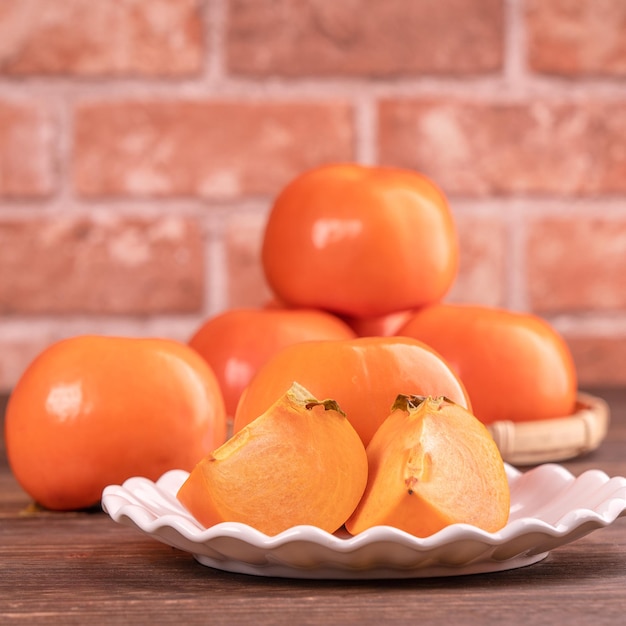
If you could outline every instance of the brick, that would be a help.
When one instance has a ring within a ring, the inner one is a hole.
[[[232,198],[246,195],[275,194],[290,179],[304,169],[327,161],[352,159],[354,138],[351,107],[343,103],[197,102],[193,101],[137,102],[122,102],[85,104],[77,109],[75,128],[74,179],[76,188],[84,196],[126,195],[133,196],[197,196],[211,198]]]
[[[480,304],[490,306],[504,306],[506,302],[506,270],[507,232],[501,217],[489,215],[476,215],[460,212],[455,215],[459,240],[460,252],[459,269],[457,278],[446,299],[451,302]]]
[[[527,264],[527,286],[530,303],[533,309],[542,312],[565,312],[626,310],[626,220],[622,218],[607,218],[588,216],[581,216],[574,219],[566,217],[537,219],[530,224],[526,252]]]
[[[626,336],[577,336],[565,335],[566,340],[572,352],[576,366],[580,387],[609,386],[626,386]]]
[[[386,100],[381,104],[379,114],[379,159],[384,162],[421,170],[435,179],[447,193],[475,196],[521,193],[573,194],[626,193],[626,100],[610,101],[557,102],[541,101],[526,103],[484,102],[449,100]]]
[[[308,76],[370,76],[436,74],[469,74],[491,72],[501,68],[503,60],[503,2],[499,0],[423,0],[419,2],[352,0],[341,2],[334,0],[254,0],[233,0],[229,5],[227,44],[227,64],[231,73],[261,76],[281,75],[289,77]]]
[[[198,311],[203,303],[203,257],[201,231],[193,220],[178,217],[136,218],[92,214],[88,217],[64,215],[0,222],[0,314],[54,314],[77,313],[102,314],[139,314]]]
[[[622,0],[529,0],[526,16],[526,27],[528,34],[528,57],[530,66],[534,71],[569,76],[593,75],[626,76],[626,2]]]
[[[261,262],[261,249],[266,219],[265,215],[246,213],[229,217],[224,236],[226,271],[228,278],[227,290],[228,308],[261,306],[270,301],[272,297],[271,291],[266,282]]]
[[[0,101],[0,197],[42,197],[51,193],[55,186],[55,152],[56,126],[51,114],[41,107],[32,103]]]
[[[113,2],[106,0],[22,0],[18,2],[4,2],[0,8],[0,73],[11,75],[28,75],[32,74],[89,76],[108,75],[178,76],[197,72],[201,69],[204,50],[200,9],[196,0],[117,0]]]
[[[38,336],[30,329],[25,329],[21,332],[11,328],[10,333],[4,328],[0,327],[0,395],[9,392],[17,382],[27,367],[43,349],[52,343],[53,339],[48,332]]]

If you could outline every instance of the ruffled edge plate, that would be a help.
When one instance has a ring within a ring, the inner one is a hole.
[[[295,526],[275,536],[268,536],[244,524],[225,522],[206,529],[179,503],[175,495],[189,473],[181,470],[170,470],[155,482],[142,477],[132,477],[120,485],[107,485],[102,496],[102,508],[115,522],[131,526],[163,543],[189,553],[201,564],[219,570],[260,576],[315,579],[421,578],[503,571],[533,564],[545,558],[550,551],[608,525],[626,514],[626,478],[608,476],[600,470],[589,470],[576,477],[560,465],[544,464],[523,473],[507,464],[506,468],[511,490],[511,508],[509,523],[497,533],[489,533],[467,524],[452,525],[427,538],[419,538],[389,526],[374,527],[355,536],[340,532],[331,534],[312,526]]]

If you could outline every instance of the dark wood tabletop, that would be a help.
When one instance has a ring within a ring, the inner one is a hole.
[[[315,581],[258,577],[221,572],[198,564],[192,556],[158,542],[129,527],[118,524],[102,511],[56,513],[39,510],[13,479],[5,457],[4,442],[0,440],[0,624],[258,624],[377,624],[478,624],[535,625],[623,624],[626,613],[626,518],[618,519],[614,524],[552,551],[546,559],[528,567],[495,573],[438,578],[362,581]],[[581,458],[561,463],[576,475],[593,467],[612,475],[626,476],[626,389],[588,389],[608,401],[612,413],[608,436],[599,449]],[[7,398],[0,400],[1,409]]]

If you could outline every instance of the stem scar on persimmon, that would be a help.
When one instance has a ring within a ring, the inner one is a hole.
[[[308,402],[304,405],[306,410],[311,410],[317,406],[322,406],[325,411],[333,411],[338,413],[344,417],[346,416],[345,412],[341,409],[338,403],[334,400],[324,400],[322,401],[312,401]]]

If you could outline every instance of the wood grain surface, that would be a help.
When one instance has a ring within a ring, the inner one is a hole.
[[[200,565],[189,555],[159,543],[130,528],[115,523],[101,511],[56,513],[38,510],[11,476],[2,440],[0,444],[0,624],[217,624],[284,625],[317,624],[440,624],[575,625],[592,624],[596,626],[623,624],[626,607],[626,518],[552,552],[546,560],[529,567],[497,573],[434,579],[358,581],[313,581],[263,578],[220,572]],[[626,390],[589,390],[610,402],[611,418],[608,437],[598,450],[582,458],[562,464],[576,474],[593,467],[613,475],[626,475]]]

